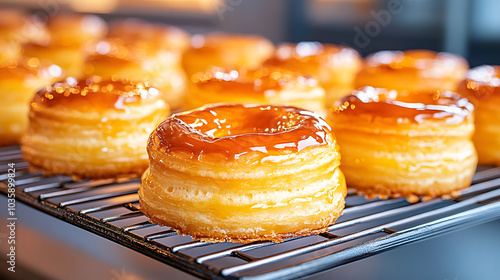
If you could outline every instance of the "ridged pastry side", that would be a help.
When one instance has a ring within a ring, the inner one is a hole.
[[[367,87],[341,100],[342,104],[333,111],[329,119],[340,146],[342,157],[342,169],[345,174],[348,187],[370,198],[377,196],[382,198],[393,197],[405,197],[410,201],[418,201],[419,197],[426,199],[441,197],[449,198],[458,196],[460,190],[469,186],[477,164],[477,155],[471,139],[474,131],[473,106],[464,98],[452,92],[425,93],[408,95],[397,95],[397,92]]]
[[[148,166],[145,144],[150,133],[159,122],[166,117],[165,104],[161,101],[153,104],[129,108],[127,114],[110,110],[100,113],[83,112],[70,108],[62,110],[52,110],[52,108],[42,108],[35,113],[30,113],[30,127],[23,140],[22,150],[24,159],[28,161],[33,168],[42,170],[47,174],[64,174],[84,178],[110,178],[124,176],[139,177]]]
[[[348,127],[341,125],[336,126],[335,131],[338,140],[341,146],[342,160],[342,168],[347,178],[347,185],[366,197],[406,197],[410,200],[415,200],[417,196],[432,198],[444,195],[457,196],[460,190],[469,186],[477,163],[477,157],[472,143],[466,135],[473,131],[473,124],[468,124],[455,127],[457,131],[463,131],[463,135],[456,135],[449,131],[442,132],[422,129],[417,126],[410,128],[419,135],[411,136],[411,132],[397,131],[390,133],[385,133],[378,125],[368,132],[357,129],[359,124],[355,122],[350,122]]]
[[[341,213],[344,205],[344,198],[346,194],[344,177],[339,168],[338,153],[330,147],[316,147],[301,151],[298,155],[290,154],[287,159],[274,162],[259,163],[248,157],[246,162],[230,163],[218,160],[196,161],[180,154],[173,156],[165,156],[155,149],[150,149],[150,168],[143,176],[143,182],[139,192],[141,208],[153,221],[174,228],[181,234],[189,234],[195,239],[217,242],[227,241],[244,243],[260,240],[270,240],[279,242],[288,237],[324,232],[327,226],[333,223]]]
[[[101,80],[99,76],[79,81],[73,78],[68,78],[63,82],[59,82],[36,93],[31,103],[28,131],[22,139],[23,158],[34,168],[42,170],[45,174],[62,174],[91,179],[125,177],[139,177],[148,165],[146,147],[147,138],[159,122],[168,116],[168,105],[161,99],[161,95],[155,88],[151,88],[145,83],[133,83],[126,81]]]
[[[144,173],[139,193],[141,210],[155,222],[171,227],[181,234],[191,235],[195,239],[218,242],[226,241],[247,243],[259,240],[270,240],[279,242],[288,237],[324,232],[338,217],[343,210],[346,192],[344,176],[339,168],[340,156],[335,138],[326,122],[316,114],[293,107],[261,105],[219,104],[184,113],[175,114],[157,126],[148,141],[150,168]]]

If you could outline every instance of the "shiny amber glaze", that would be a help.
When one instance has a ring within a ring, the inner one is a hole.
[[[150,45],[154,45],[157,49],[161,48],[166,50],[182,52],[189,46],[189,34],[179,28],[170,26],[149,23],[134,19],[130,19],[128,20],[118,21],[113,23],[110,27],[107,37],[115,39],[118,38],[129,43],[135,43],[146,42]]]
[[[198,158],[205,154],[221,154],[227,159],[237,159],[242,155],[254,152],[269,154],[296,152],[309,147],[329,144],[330,139],[334,139],[330,128],[327,123],[314,113],[293,107],[283,106],[274,106],[227,104],[222,104],[174,115],[159,125],[149,139],[148,149],[158,149],[163,152],[168,153],[178,151],[187,152]]]
[[[471,113],[475,107],[465,98],[457,94],[450,91],[439,91],[427,93],[406,94],[402,94],[395,91],[378,88],[366,87],[357,91],[351,96],[347,96],[339,101],[339,106],[334,109],[334,113],[339,113],[349,116],[356,116],[367,115],[379,118],[389,119],[397,123],[407,122],[420,123],[431,121],[443,121],[450,124],[458,124],[463,122]]]
[[[234,70],[228,69],[214,68],[210,71],[197,73],[191,77],[192,82],[200,89],[209,88],[217,88],[211,92],[219,94],[232,94],[233,92],[244,93],[251,95],[262,95],[271,94],[271,91],[277,91],[299,83],[305,86],[313,87],[317,85],[316,80],[304,77],[282,69],[274,68],[261,68],[257,70]]]
[[[469,71],[467,79],[461,82],[458,88],[458,92],[462,94],[467,97],[474,99],[482,100],[490,98],[493,95],[500,97],[500,66],[496,66],[482,65],[484,66],[477,67]]]
[[[79,108],[84,109],[88,108],[104,110],[112,109],[119,110],[125,110],[127,105],[137,103],[149,99],[156,99],[160,94],[157,89],[149,86],[147,82],[136,83],[120,80],[104,80],[99,77],[94,77],[80,80],[70,77],[63,81],[55,83],[37,92],[31,104],[32,109],[42,106],[46,107],[71,106],[76,109]]]

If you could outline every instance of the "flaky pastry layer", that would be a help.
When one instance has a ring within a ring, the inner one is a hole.
[[[340,156],[335,138],[329,126],[317,114],[294,107],[261,105],[221,104],[171,116],[157,127],[148,140],[150,167],[144,174],[139,192],[141,210],[155,222],[171,227],[181,233],[207,241],[221,242],[226,241],[247,243],[258,240],[270,240],[279,242],[288,237],[322,232],[337,219],[343,209],[346,192],[344,176],[339,168]]]
[[[368,197],[378,196],[382,198],[393,197],[406,197],[410,201],[417,201],[419,196],[428,199],[442,196],[448,198],[457,196],[460,190],[469,186],[477,164],[477,155],[471,139],[474,129],[473,106],[465,98],[453,93],[434,95],[435,100],[426,95],[412,94],[410,99],[403,100],[408,97],[398,97],[385,103],[382,95],[368,97],[372,91],[387,92],[381,89],[366,88],[352,97],[342,99],[346,103],[331,113],[329,119],[340,146],[342,157],[342,169],[345,174],[348,187]],[[389,92],[387,96],[396,92]]]
[[[110,83],[99,83],[95,82],[87,88],[83,88],[84,82],[75,87],[68,86],[74,79],[69,77],[66,84],[57,83],[50,87],[50,91],[39,91],[31,103],[31,109],[29,117],[29,129],[22,139],[23,158],[30,163],[33,168],[42,170],[45,174],[62,174],[69,175],[79,178],[92,178],[139,177],[148,166],[146,146],[148,136],[158,123],[168,116],[168,107],[160,96],[148,95],[148,88],[144,89],[144,85],[134,85],[120,82]],[[136,90],[135,95],[131,92],[111,93],[95,92],[91,90],[105,90],[110,88],[119,91],[121,86],[129,90]],[[90,83],[90,79],[85,82]]]
[[[258,157],[247,156],[244,160],[232,162],[222,161],[218,158],[199,160],[193,159],[181,154],[170,156],[155,150],[150,150],[150,169],[145,172],[139,192],[141,210],[154,221],[173,228],[182,234],[190,235],[195,239],[217,242],[229,241],[246,243],[258,240],[271,240],[280,243],[284,238],[322,232],[338,218],[342,211],[346,193],[344,177],[339,168],[339,156],[334,147],[313,147],[301,151],[300,154],[291,154],[287,159],[274,162],[257,162]]]

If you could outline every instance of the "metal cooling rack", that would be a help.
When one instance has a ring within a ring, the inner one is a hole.
[[[370,200],[351,194],[346,199],[346,208],[341,218],[324,234],[286,239],[283,243],[257,242],[246,244],[220,243],[208,243],[193,241],[190,237],[177,235],[175,231],[150,222],[139,210],[137,192],[140,182],[136,180],[121,182],[107,180],[75,182],[65,176],[44,177],[39,173],[27,172],[28,164],[21,159],[21,153],[18,147],[0,148],[0,192],[7,195],[8,163],[15,163],[16,199],[44,212],[184,271],[202,278],[219,279],[283,279],[302,278],[344,265],[388,250],[403,245],[500,218],[500,167],[479,167],[474,177],[472,186],[464,191],[458,199],[451,201],[439,199],[411,204],[404,199]]]

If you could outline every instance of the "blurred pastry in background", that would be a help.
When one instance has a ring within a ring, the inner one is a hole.
[[[411,92],[427,92],[439,90],[456,90],[458,83],[464,79],[469,68],[467,61],[463,58],[457,55],[443,52],[436,52],[428,50],[408,50],[406,51],[383,51],[372,54],[365,59],[362,69],[357,75],[355,79],[355,88],[368,86],[391,89],[399,91],[405,90]]]
[[[274,54],[274,46],[271,41],[263,37],[255,35],[228,34],[226,33],[209,33],[207,34],[199,34],[192,37],[190,48],[184,53],[183,62],[184,69],[189,78],[198,72],[203,72],[208,70],[215,66],[225,68],[241,69],[243,68],[252,70],[260,67],[263,62]]]
[[[479,158],[479,164],[488,165],[495,165],[500,166],[500,73],[500,66],[483,65],[479,67],[474,68],[469,71],[468,76],[458,87],[458,92],[471,101],[476,106],[475,117],[475,131],[473,139]]]
[[[43,66],[55,64],[60,66],[65,72],[67,76],[74,76],[78,77],[84,75],[85,48],[88,43],[101,38],[107,33],[107,25],[104,20],[97,16],[93,15],[67,14],[61,14],[51,17],[47,25],[50,40],[43,43],[30,42],[23,45],[23,56],[30,58],[33,57],[38,58]]]
[[[11,145],[18,144],[23,133],[27,130],[28,124],[28,120],[29,104],[35,93],[40,89],[51,84],[62,77],[62,71],[59,66],[53,65],[46,67],[41,67],[36,57],[31,59],[20,61],[14,65],[0,67],[0,104],[6,104],[2,110],[2,116],[0,119],[0,146]]]
[[[63,174],[72,176],[76,179],[83,178],[97,179],[104,178],[139,177],[148,166],[146,147],[148,137],[158,123],[168,117],[169,109],[157,89],[149,86],[147,82],[136,83],[123,80],[114,81],[95,77],[80,80],[69,77],[64,80],[38,91],[30,104],[29,129],[22,139],[23,158],[35,169],[40,169],[46,174]]]
[[[329,119],[339,144],[342,156],[341,165],[346,177],[347,186],[370,198],[376,196],[383,198],[405,197],[411,202],[417,202],[421,196],[425,200],[438,197],[449,198],[458,196],[460,190],[469,186],[476,168],[477,156],[472,140],[474,128],[474,106],[465,98],[451,91],[441,91],[412,93],[369,87],[365,87],[340,100],[331,113]]]
[[[16,62],[20,59],[21,53],[21,44],[28,42],[33,42],[42,43],[48,41],[48,35],[45,26],[27,13],[21,10],[11,9],[0,9],[0,66],[13,65],[18,63]]]
[[[260,104],[287,105],[298,107],[313,111],[323,116],[327,113],[323,102],[325,92],[315,79],[304,77],[296,73],[290,71],[277,68],[266,68],[264,67],[257,70],[238,70],[215,68],[206,72],[200,72],[192,76],[192,82],[189,86],[189,92],[186,101],[186,105],[188,109],[194,109],[208,104],[221,103]]]
[[[172,109],[181,109],[186,89],[186,78],[181,65],[182,54],[189,44],[189,35],[182,30],[174,27],[148,23],[137,20],[124,20],[112,24],[107,38],[89,46],[85,66],[85,75],[96,75],[113,79],[127,79],[139,81],[146,81],[157,88],[162,92],[165,99]]]
[[[285,43],[278,46],[273,57],[264,62],[264,66],[273,67],[279,67],[299,73],[303,75],[309,75],[317,80],[321,86],[325,89],[326,95],[325,101],[326,107],[332,107],[335,101],[344,96],[349,95],[354,88],[354,78],[360,69],[362,60],[360,54],[352,48],[329,44],[324,44],[317,42],[302,42],[297,44]]]

